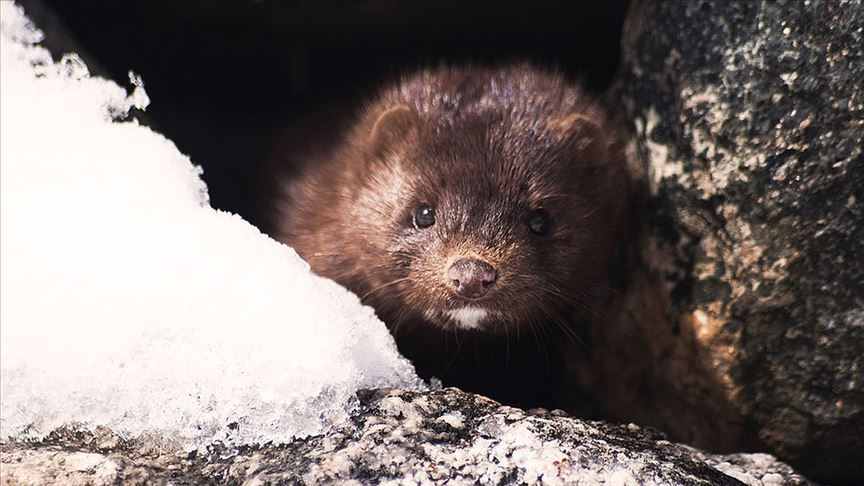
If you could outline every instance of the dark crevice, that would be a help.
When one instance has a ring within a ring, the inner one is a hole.
[[[94,74],[105,75],[128,86],[127,73],[130,69],[141,75],[152,101],[144,122],[174,141],[196,163],[202,165],[214,207],[238,213],[259,226],[263,221],[260,191],[272,174],[273,152],[281,150],[279,140],[289,130],[302,139],[309,123],[319,123],[335,110],[350,110],[388,79],[421,66],[449,62],[497,63],[524,59],[546,66],[555,66],[599,93],[609,86],[619,63],[619,41],[627,0],[551,4],[448,2],[196,2],[154,1],[138,2],[49,0],[44,2],[24,2],[25,11],[46,31],[48,48],[61,51],[79,50]]]

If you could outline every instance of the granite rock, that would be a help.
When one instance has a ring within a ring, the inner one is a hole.
[[[619,425],[577,420],[557,411],[515,409],[476,395],[450,388],[430,391],[376,390],[360,392],[357,412],[335,424],[329,432],[283,445],[240,447],[218,444],[201,453],[180,451],[162,438],[124,441],[105,429],[90,432],[66,428],[37,443],[11,443],[0,446],[0,481],[4,484],[146,484],[155,483],[189,484],[371,484],[476,484],[597,484],[780,485],[807,484],[806,480],[768,454],[714,456],[668,441],[658,433],[632,425]]]

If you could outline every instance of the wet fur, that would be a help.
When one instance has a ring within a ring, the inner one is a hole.
[[[621,225],[629,191],[619,132],[600,104],[558,74],[519,65],[499,69],[442,67],[402,79],[387,89],[362,112],[353,128],[315,158],[299,176],[287,181],[277,204],[276,238],[294,247],[317,273],[340,282],[373,306],[395,335],[401,351],[414,362],[420,373],[522,406],[552,405],[548,396],[560,367],[554,362],[563,342],[581,342],[587,326],[602,320],[603,308],[612,290],[614,259],[624,235]],[[482,258],[498,270],[497,282],[480,302],[467,302],[453,293],[445,271],[454,260],[464,257]],[[458,329],[446,311],[477,304],[491,312],[478,331]],[[549,237],[532,235],[526,224],[532,209],[546,209],[553,221]],[[411,222],[414,209],[423,202],[436,206],[436,224],[426,229],[416,229]],[[388,110],[405,111],[404,115],[382,117]],[[389,122],[385,128],[376,124],[384,118]]]

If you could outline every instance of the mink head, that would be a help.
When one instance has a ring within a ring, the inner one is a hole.
[[[518,332],[518,326],[560,324],[576,315],[590,317],[607,284],[627,182],[617,143],[602,108],[557,76],[522,67],[505,70],[437,70],[403,81],[371,105],[342,148],[334,153],[331,172],[296,189],[317,192],[317,200],[326,200],[328,216],[313,225],[320,238],[310,246],[296,240],[297,228],[288,239],[318,272],[351,287],[392,326],[420,321],[444,328],[474,329],[490,333]],[[316,195],[310,194],[307,202],[294,204],[315,205]]]

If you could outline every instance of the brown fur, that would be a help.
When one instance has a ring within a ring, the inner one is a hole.
[[[407,77],[385,90],[363,112],[352,129],[332,143],[299,176],[287,181],[278,204],[277,239],[293,246],[317,273],[343,284],[373,306],[394,333],[401,351],[415,363],[421,375],[441,377],[446,384],[455,384],[521,405],[550,405],[545,399],[530,395],[545,395],[554,371],[544,348],[563,338],[577,340],[587,324],[598,319],[609,295],[616,249],[624,238],[621,228],[629,191],[619,132],[601,105],[557,74],[519,65],[495,69],[473,68],[438,68]],[[497,280],[482,300],[467,302],[454,293],[446,271],[454,260],[467,257],[483,259],[498,270]],[[458,329],[446,312],[467,305],[481,306],[492,313],[476,332]],[[552,222],[549,236],[536,236],[526,224],[533,209],[547,210]],[[436,224],[418,230],[412,223],[413,212],[421,202],[435,206]],[[535,388],[511,399],[513,388],[524,385]]]

